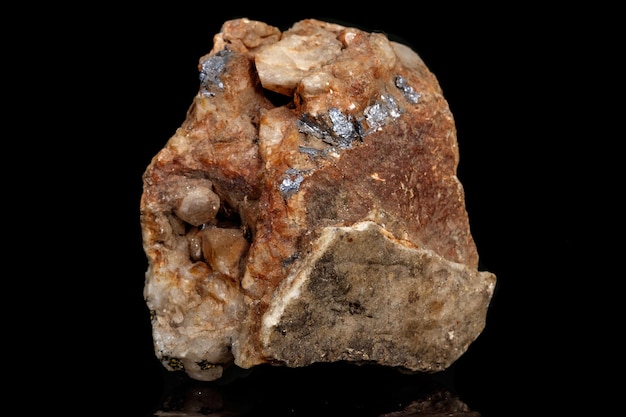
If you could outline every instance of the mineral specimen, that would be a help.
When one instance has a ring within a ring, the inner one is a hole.
[[[378,33],[312,19],[300,21],[284,32],[263,22],[243,18],[226,21],[214,39],[212,50],[199,61],[199,89],[182,124],[144,172],[140,214],[143,245],[148,260],[144,296],[151,313],[155,353],[168,370],[183,370],[194,380],[216,380],[230,364],[247,369],[263,363],[300,368],[318,362],[371,363],[412,372],[430,373],[446,369],[462,355],[483,330],[496,279],[493,273],[478,270],[478,253],[469,227],[463,188],[456,175],[459,158],[454,120],[437,80],[413,49]]]

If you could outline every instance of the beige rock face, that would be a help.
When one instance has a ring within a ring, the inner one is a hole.
[[[284,33],[262,22],[238,19],[225,22],[209,53],[199,59],[200,86],[184,122],[146,169],[141,204],[141,225],[148,264],[144,296],[152,314],[155,352],[168,370],[184,369],[195,380],[218,380],[224,368],[234,364],[247,369],[262,363],[299,367],[318,362],[346,361],[377,364],[418,372],[437,372],[450,366],[482,332],[496,280],[492,273],[477,270],[478,254],[470,231],[462,186],[455,175],[459,158],[454,120],[435,77],[410,47],[389,41],[385,35],[315,20],[300,20]]]

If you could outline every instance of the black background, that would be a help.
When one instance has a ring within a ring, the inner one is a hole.
[[[153,354],[148,313],[142,294],[147,261],[142,248],[139,212],[143,171],[181,123],[198,88],[198,59],[212,48],[212,39],[225,20],[242,17],[263,21],[284,30],[300,19],[315,18],[381,32],[414,48],[438,79],[456,121],[460,154],[458,175],[464,187],[471,228],[480,256],[480,269],[495,272],[498,282],[483,333],[443,378],[463,402],[484,416],[547,415],[555,410],[578,409],[592,397],[595,408],[615,400],[613,393],[600,400],[588,390],[608,384],[594,371],[612,367],[605,351],[598,357],[585,347],[601,344],[608,336],[596,318],[598,299],[591,295],[607,275],[589,269],[603,263],[587,249],[599,245],[588,233],[599,227],[594,220],[611,216],[604,184],[592,179],[598,172],[588,161],[595,157],[596,144],[606,139],[602,121],[592,109],[605,102],[597,99],[604,86],[602,77],[587,70],[605,59],[600,35],[590,44],[587,29],[592,22],[603,30],[614,28],[603,24],[605,15],[588,13],[587,9],[549,11],[542,7],[432,6],[407,6],[402,3],[349,6],[342,4],[241,5],[205,3],[192,6],[177,4],[132,9],[97,6],[70,19],[70,30],[57,23],[55,39],[39,38],[57,61],[59,97],[71,89],[71,108],[60,123],[77,140],[71,144],[57,143],[75,164],[58,168],[68,176],[63,190],[57,190],[51,204],[66,195],[81,202],[73,206],[67,224],[81,224],[66,233],[80,236],[73,250],[82,261],[73,271],[81,284],[68,286],[75,307],[68,308],[64,327],[71,342],[60,349],[67,360],[63,390],[67,398],[89,404],[87,414],[146,416],[159,409],[164,396],[181,381],[165,373]],[[267,384],[286,389],[276,378],[293,378],[293,386],[317,396],[331,395],[321,387],[353,377],[369,383],[368,402],[394,384],[387,373],[372,370],[370,377],[338,366],[309,373],[267,376]],[[281,411],[287,398],[260,383],[259,390],[274,399],[263,402],[271,414],[271,404]],[[306,407],[307,395],[302,393],[301,400],[293,408]],[[345,401],[365,401],[352,392]],[[362,410],[343,415],[374,415]],[[32,65],[42,60],[33,53]]]

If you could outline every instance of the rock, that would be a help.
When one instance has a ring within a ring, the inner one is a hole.
[[[437,80],[414,51],[379,34],[312,19],[300,21],[283,33],[268,24],[243,18],[225,22],[209,53],[199,59],[200,86],[184,122],[146,168],[140,208],[143,244],[148,261],[144,296],[151,311],[155,352],[168,370],[182,370],[198,381],[220,379],[223,369],[234,364],[246,369],[265,363],[298,368],[320,362],[371,363],[416,372],[430,373],[444,370],[463,354],[482,331],[497,278],[492,273],[478,270],[478,253],[470,231],[463,188],[455,174],[459,158],[454,120]]]

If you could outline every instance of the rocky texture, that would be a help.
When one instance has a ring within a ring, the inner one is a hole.
[[[462,186],[455,174],[459,157],[453,117],[436,79],[417,54],[405,45],[389,41],[385,35],[315,20],[301,20],[284,32],[262,22],[239,19],[225,22],[210,52],[199,60],[200,86],[184,122],[145,170],[141,210],[142,241],[149,261],[144,295],[152,314],[155,352],[169,370],[184,369],[193,379],[216,380],[231,363],[246,369],[264,363],[300,367],[320,362],[374,363],[416,372],[437,372],[450,366],[482,332],[496,277],[478,269],[478,255],[469,227]]]

